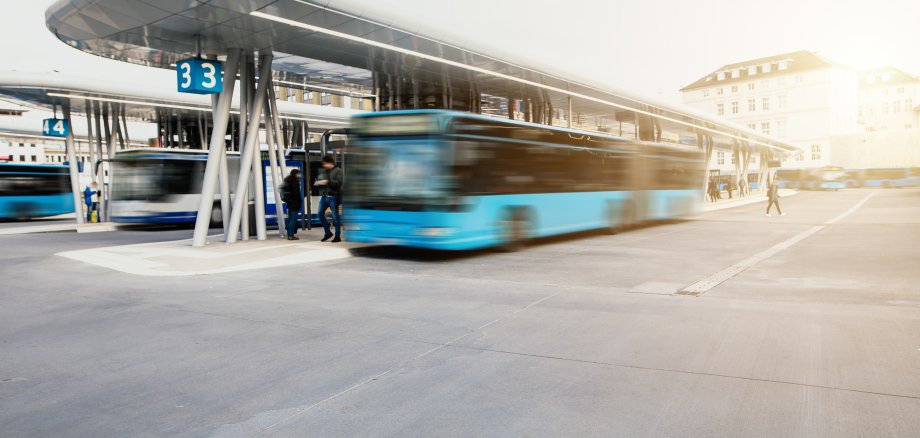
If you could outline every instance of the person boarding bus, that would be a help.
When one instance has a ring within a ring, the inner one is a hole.
[[[318,214],[325,233],[321,241],[325,242],[332,238],[332,242],[341,242],[341,217],[339,211],[342,201],[343,172],[336,164],[332,155],[325,155],[322,159],[322,165],[325,173],[314,183],[321,188],[322,195],[319,206]],[[328,208],[331,212],[335,228],[335,235],[331,233],[329,224],[325,214]]]

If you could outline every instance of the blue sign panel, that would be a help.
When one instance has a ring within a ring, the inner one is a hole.
[[[222,90],[222,63],[218,61],[193,58],[179,62],[176,66],[178,91],[187,93],[204,94],[220,93]]]
[[[67,120],[63,119],[50,118],[50,119],[43,119],[42,135],[56,137],[67,137],[71,131]]]

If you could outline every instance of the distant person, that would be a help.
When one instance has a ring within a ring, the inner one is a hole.
[[[743,179],[739,180],[739,196],[742,197],[746,195],[747,193],[747,185],[746,180]]]
[[[92,182],[89,186],[85,187],[84,193],[84,200],[86,207],[86,223],[97,222],[98,220],[98,186],[96,182]],[[94,221],[94,216],[96,220]]]
[[[726,184],[726,189],[728,196],[729,199],[732,199],[733,197],[732,193],[734,189],[734,185],[732,181],[728,181]]]
[[[320,201],[318,213],[325,233],[321,241],[324,242],[332,238],[332,242],[341,242],[341,217],[339,213],[339,209],[342,204],[343,171],[336,164],[332,155],[325,155],[322,159],[322,165],[325,170],[325,175],[314,184],[321,188],[322,196]],[[335,235],[331,233],[329,224],[325,214],[327,209],[331,210],[333,220],[335,227]]]
[[[708,186],[708,190],[709,197],[711,202],[716,202],[718,198],[718,188],[714,180],[710,180]]]
[[[300,240],[296,235],[299,225],[299,220],[302,207],[303,197],[301,190],[301,174],[300,170],[295,168],[291,170],[289,175],[284,178],[282,186],[282,200],[287,204],[288,212],[288,216],[285,221],[285,227],[287,234],[287,240]]]
[[[767,194],[768,198],[768,206],[766,212],[766,216],[771,217],[770,211],[772,206],[776,205],[776,209],[780,216],[786,215],[781,211],[779,200],[780,197],[779,192],[779,188],[777,183],[774,179],[769,185]]]

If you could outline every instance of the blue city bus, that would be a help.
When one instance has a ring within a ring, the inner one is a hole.
[[[662,145],[595,133],[444,110],[411,110],[363,114],[353,118],[352,145],[346,155],[345,220],[347,240],[444,250],[464,250],[497,246],[514,249],[535,238],[595,229],[622,230],[644,221],[669,219],[696,212],[702,196],[703,156],[697,149],[679,145]]]
[[[54,216],[74,212],[74,200],[71,191],[69,171],[68,167],[59,165],[28,164],[0,163],[0,219],[24,219]]]
[[[818,187],[821,190],[833,190],[837,191],[846,187],[847,175],[844,168],[836,166],[824,166],[819,170]]]
[[[872,168],[859,171],[859,176],[860,186],[865,187],[874,187],[895,188],[910,187],[920,185],[920,168]]]

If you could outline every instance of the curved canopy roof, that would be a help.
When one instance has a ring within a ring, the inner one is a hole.
[[[276,55],[272,66],[284,79],[328,86],[368,94],[374,91],[374,73],[409,75],[423,83],[450,84],[494,96],[506,96],[513,92],[538,92],[556,108],[566,108],[571,100],[575,112],[595,119],[622,120],[624,113],[652,119],[662,129],[683,137],[710,136],[716,145],[744,144],[781,153],[799,152],[798,146],[697,110],[595,85],[548,64],[524,66],[497,59],[484,52],[499,53],[492,41],[462,42],[466,47],[477,46],[481,52],[464,49],[448,42],[436,40],[437,35],[423,36],[381,23],[392,19],[378,11],[360,12],[358,6],[345,2],[293,0],[179,0],[166,2],[151,0],[60,0],[49,8],[46,14],[48,27],[60,39],[71,46],[94,54],[128,62],[171,69],[176,61],[200,54],[225,54],[229,49],[270,50]]]
[[[150,86],[140,87],[136,84],[107,81],[101,82],[94,79],[49,73],[0,72],[0,97],[29,107],[48,110],[60,105],[66,100],[70,100],[72,111],[77,114],[86,114],[86,102],[109,102],[123,105],[126,118],[137,121],[155,121],[157,110],[165,110],[195,118],[202,112],[211,112],[211,102],[209,96],[179,93],[171,83],[161,87]],[[310,127],[319,130],[342,127],[352,115],[361,111],[325,106],[278,101],[278,109],[282,118],[307,121]],[[239,111],[239,94],[235,93],[231,111]]]

